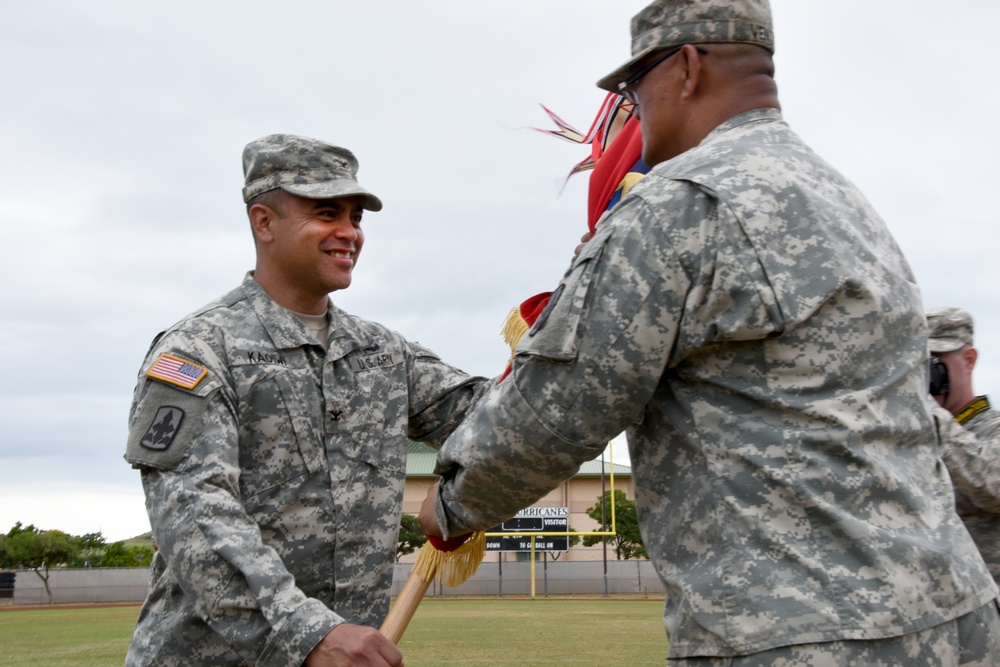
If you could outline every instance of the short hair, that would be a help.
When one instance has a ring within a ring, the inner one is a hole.
[[[277,188],[259,194],[247,201],[246,206],[246,210],[249,218],[250,209],[255,205],[259,204],[267,207],[273,210],[279,217],[283,217],[285,213],[284,203],[289,195],[279,188]],[[251,222],[251,231],[255,246],[257,243],[257,237]]]
[[[274,210],[280,216],[284,215],[283,204],[288,195],[280,188],[276,188],[259,194],[247,201],[246,208],[248,215],[250,210],[253,206],[258,204],[266,206]]]

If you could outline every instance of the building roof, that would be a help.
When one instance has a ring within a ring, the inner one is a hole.
[[[434,476],[434,470],[436,459],[436,450],[425,444],[411,441],[408,445],[406,471],[406,477],[425,477]],[[603,463],[603,474],[602,470],[602,462],[600,458],[583,463],[576,477],[599,477],[603,475],[610,475],[612,471],[612,466],[606,459]],[[613,467],[613,473],[617,476],[632,477],[631,467],[615,463]]]

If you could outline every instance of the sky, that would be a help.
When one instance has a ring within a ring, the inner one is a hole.
[[[0,0],[0,239],[0,490],[0,533],[19,522],[79,535],[99,531],[111,542],[148,531],[139,474],[123,461],[128,413],[137,372],[154,334],[238,284],[255,259],[241,196],[243,145],[278,131],[316,137],[351,149],[360,158],[359,182],[384,200],[384,211],[365,215],[366,242],[350,288],[332,296],[341,308],[388,325],[471,373],[496,376],[510,353],[499,332],[507,312],[527,297],[556,286],[586,225],[586,175],[564,178],[589,150],[531,130],[552,127],[540,104],[585,131],[605,96],[593,83],[630,57],[629,21],[645,0],[440,0],[420,4],[401,0],[174,1],[163,3]],[[957,305],[974,314],[980,359],[973,379],[976,391],[1000,396],[1000,314],[992,291],[1000,278],[994,203],[1000,142],[998,71],[992,46],[1000,5],[986,0],[773,0],[776,76],[785,119],[810,145],[860,187],[885,219],[918,277],[925,307]],[[615,439],[614,462],[628,463],[623,439]]]

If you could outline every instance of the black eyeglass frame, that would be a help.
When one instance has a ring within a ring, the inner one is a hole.
[[[681,45],[669,50],[623,82],[618,84],[619,94],[632,104],[638,105],[638,101],[635,87],[638,82],[654,68],[682,50],[684,45]],[[695,46],[698,53],[702,55],[707,55],[708,51],[700,46]]]

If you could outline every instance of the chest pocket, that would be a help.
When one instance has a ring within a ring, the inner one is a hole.
[[[343,357],[328,364],[326,371],[333,378],[325,380],[327,394],[326,409],[326,428],[331,453],[387,471],[405,472],[409,399],[405,356],[399,347],[383,343],[373,343],[364,347],[350,351]]]
[[[232,368],[237,388],[240,431],[240,463],[243,473],[241,485],[245,494],[252,495],[291,478],[318,472],[327,468],[322,442],[321,412],[323,405],[315,376],[310,369],[277,364],[248,364]]]

